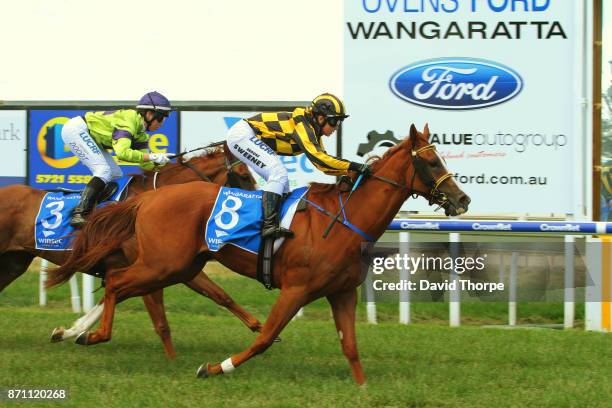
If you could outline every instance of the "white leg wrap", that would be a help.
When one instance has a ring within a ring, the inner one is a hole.
[[[103,312],[104,308],[104,304],[97,304],[87,313],[81,317],[75,322],[71,328],[67,329],[62,337],[64,339],[70,338],[78,335],[84,331],[86,331],[92,327],[100,318]]]
[[[235,370],[235,366],[234,368],[231,358],[231,357],[221,363],[222,372],[225,374],[230,373]]]

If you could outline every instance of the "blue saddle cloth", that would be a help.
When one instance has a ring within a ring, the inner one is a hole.
[[[81,193],[50,192],[46,194],[41,202],[40,208],[35,221],[35,245],[36,249],[45,250],[69,250],[70,244],[74,237],[70,236],[75,230],[69,224],[70,219],[73,209],[79,204]],[[98,207],[104,206],[111,201],[119,201],[121,194],[126,188],[132,177],[126,176],[115,180],[119,186],[117,190],[110,199],[98,205]]]
[[[254,253],[258,252],[261,240],[261,231],[263,214],[261,200],[263,191],[247,191],[239,189],[222,187],[218,194],[213,210],[206,224],[205,239],[209,249],[214,252],[218,251],[226,244],[231,244],[247,251]],[[281,219],[286,215],[290,207],[306,193],[307,187],[295,189],[288,198],[284,200],[281,212]]]

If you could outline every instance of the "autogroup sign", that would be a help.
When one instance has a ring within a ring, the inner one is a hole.
[[[343,155],[351,160],[364,160],[370,154],[380,154],[407,135],[411,122],[421,129],[429,122],[430,138],[463,190],[472,197],[471,211],[494,213],[507,212],[573,213],[576,208],[573,172],[583,164],[575,162],[574,149],[582,146],[583,140],[578,128],[580,107],[576,84],[583,61],[575,63],[577,46],[583,39],[583,27],[576,28],[574,15],[582,11],[582,1],[572,2],[561,0],[455,0],[423,1],[399,0],[346,0],[345,5],[345,101],[350,118],[344,122]],[[429,208],[424,200],[416,202],[411,200],[402,209],[425,211]]]

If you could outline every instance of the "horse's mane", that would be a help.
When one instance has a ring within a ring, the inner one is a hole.
[[[204,153],[200,155],[190,157],[187,161],[194,163],[204,160],[208,160],[209,156],[212,156],[223,153],[223,147],[221,146],[207,148],[202,150]],[[158,171],[160,172],[166,172],[184,166],[179,162],[175,163],[168,163]],[[130,174],[133,176],[138,177],[142,177],[146,179],[153,176],[157,172],[154,170],[143,170],[141,174]]]
[[[410,139],[406,136],[401,142],[390,148],[384,153],[382,157],[378,156],[374,156],[370,157],[367,161],[373,171],[378,170],[382,165],[386,159],[392,155],[404,145]]]
[[[334,184],[327,183],[311,182],[313,183],[309,183],[309,193],[313,193],[315,194],[320,193],[324,193],[330,191],[337,190],[337,186],[334,182]]]
[[[371,167],[372,171],[377,171],[384,162],[389,157],[399,150],[404,143],[406,143],[409,138],[407,137],[400,142],[396,145],[391,147],[384,153],[382,157],[378,156],[373,156],[368,158],[367,162]],[[316,194],[319,193],[323,193],[336,190],[338,186],[335,184],[314,182],[309,184],[310,188],[308,192]]]

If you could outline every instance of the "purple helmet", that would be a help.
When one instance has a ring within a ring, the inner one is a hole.
[[[139,109],[168,112],[172,109],[170,101],[164,96],[156,91],[146,93],[140,100],[135,108]]]

